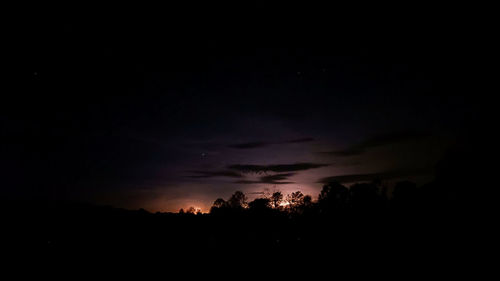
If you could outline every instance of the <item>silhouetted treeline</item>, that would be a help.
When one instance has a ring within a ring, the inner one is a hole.
[[[45,241],[50,248],[81,250],[96,249],[113,251],[148,249],[163,249],[177,254],[188,252],[222,254],[239,247],[244,248],[246,253],[272,253],[332,251],[341,255],[360,252],[373,254],[383,250],[414,251],[438,245],[452,251],[452,238],[471,222],[464,214],[461,196],[448,195],[448,188],[439,187],[437,181],[420,187],[411,182],[405,181],[396,184],[391,195],[379,181],[368,183],[358,183],[348,187],[336,182],[324,185],[319,195],[315,198],[297,191],[287,195],[277,192],[248,202],[246,195],[239,190],[227,199],[216,198],[209,214],[203,214],[191,208],[177,213],[151,213],[141,209],[136,211],[84,204],[53,202],[45,215],[47,219]]]
[[[240,257],[256,256],[273,260],[283,259],[320,260],[324,259],[350,261],[361,259],[373,261],[389,255],[392,261],[404,262],[403,257],[425,255],[425,259],[439,261],[444,257],[463,258],[465,252],[488,248],[494,225],[495,192],[481,180],[481,166],[462,167],[463,159],[473,159],[465,154],[460,154],[463,158],[450,158],[439,165],[435,181],[420,186],[408,181],[397,182],[390,191],[379,181],[359,183],[348,186],[335,182],[324,185],[318,195],[305,195],[299,191],[288,194],[277,192],[249,201],[243,192],[236,192],[229,197],[215,199],[209,214],[202,214],[192,207],[177,213],[151,213],[145,210],[129,210],[71,202],[1,202],[2,213],[6,218],[3,233],[9,237],[2,240],[3,246],[18,249],[25,247],[47,249],[59,255],[84,252],[93,255],[121,255],[125,257],[138,253],[151,252],[182,260],[211,259],[236,260]]]

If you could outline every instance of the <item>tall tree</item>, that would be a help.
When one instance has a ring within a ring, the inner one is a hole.
[[[234,209],[245,208],[247,204],[247,200],[246,196],[243,192],[239,191],[236,191],[230,198],[228,201],[229,208],[230,207]]]
[[[304,200],[304,196],[302,192],[301,191],[297,191],[287,195],[288,208],[289,208],[291,212],[296,212],[303,204]]]
[[[281,191],[277,191],[272,194],[270,199],[273,208],[278,209],[280,206],[283,200],[283,193],[282,195]]]

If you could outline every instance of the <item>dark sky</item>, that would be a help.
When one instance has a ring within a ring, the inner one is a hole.
[[[87,201],[129,208],[143,208],[153,211],[173,211],[191,206],[207,211],[217,197],[225,198],[240,189],[253,198],[267,191],[281,190],[285,193],[300,190],[315,197],[325,181],[337,180],[347,184],[379,178],[389,183],[396,180],[407,179],[422,183],[432,180],[437,163],[474,118],[477,107],[470,93],[458,91],[460,84],[449,85],[459,58],[447,33],[417,25],[409,29],[346,31],[338,27],[317,28],[292,26],[271,28],[261,25],[235,29],[198,25],[183,30],[171,22],[135,23],[80,21],[66,21],[50,26],[33,26],[28,34],[33,39],[19,48],[20,60],[14,69],[13,88],[2,107],[3,153],[2,167],[11,171],[5,178],[5,193],[12,197],[48,197],[52,199]]]

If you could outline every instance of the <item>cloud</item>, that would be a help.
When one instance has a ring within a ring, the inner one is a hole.
[[[283,143],[298,143],[311,142],[315,140],[316,139],[312,138],[308,137],[310,138],[302,138],[290,140],[282,142]]]
[[[186,177],[193,178],[203,178],[222,177],[240,178],[244,177],[240,173],[232,171],[190,171],[190,173],[194,173],[198,175],[192,175]]]
[[[354,156],[362,154],[365,152],[365,148],[353,146],[342,150],[329,151],[325,152],[322,152],[320,153],[327,154],[342,157]]]
[[[353,174],[343,175],[333,176],[321,178],[321,179],[316,182],[319,183],[325,183],[334,182],[347,183],[354,182],[369,181],[375,179],[380,179],[385,178],[386,175],[383,173],[374,173],[370,174]]]
[[[287,181],[283,181],[294,175],[296,175],[296,173],[283,173],[285,174],[280,174],[268,175],[260,177],[259,180],[242,180],[236,181],[233,183],[246,184],[255,184],[259,183],[270,184],[291,184],[296,182]]]
[[[282,144],[301,143],[314,141],[314,138],[306,137],[308,138],[303,138],[288,140],[277,142],[271,142],[259,141],[243,143],[234,144],[228,145],[228,147],[238,149],[252,149],[257,148],[264,147],[277,144]]]
[[[250,149],[262,147],[272,144],[273,143],[265,142],[250,142],[246,143],[242,143],[229,145],[228,147],[239,149]]]
[[[286,172],[301,171],[328,166],[331,164],[309,163],[296,163],[292,164],[287,164],[265,165],[243,165],[239,164],[233,165],[227,167],[232,170],[236,170],[245,173],[258,173],[275,172],[279,173]]]
[[[259,180],[243,180],[235,181],[235,183],[244,184],[256,184],[260,183],[267,184],[293,184],[294,182],[287,181],[283,181],[296,174],[297,173],[282,173],[284,174],[280,174],[268,175],[260,177]]]
[[[331,151],[321,152],[319,153],[332,155],[340,157],[346,157],[360,155],[366,152],[366,150],[371,148],[376,147],[398,143],[412,141],[421,139],[429,136],[430,135],[418,132],[396,132],[394,133],[379,135],[366,139],[354,145],[352,145],[344,149]]]
[[[268,182],[256,181],[246,180],[242,180],[240,181],[236,181],[233,183],[242,184],[275,184],[273,185],[280,184],[293,184],[296,182]]]
[[[239,181],[234,181],[234,183],[241,184],[254,184],[261,183],[260,181],[246,180],[237,180]]]
[[[331,182],[350,183],[356,182],[371,181],[376,179],[383,180],[389,180],[394,179],[411,176],[416,176],[430,173],[430,170],[417,169],[419,170],[412,170],[390,171],[376,173],[354,174],[341,175],[326,177],[319,179],[316,183],[327,183]]]
[[[296,174],[297,173],[283,173],[281,174],[267,175],[260,178],[262,182],[274,182],[278,181],[285,180],[290,177]]]

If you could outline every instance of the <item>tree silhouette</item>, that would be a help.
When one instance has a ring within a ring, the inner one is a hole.
[[[395,185],[394,190],[392,194],[393,198],[392,197],[391,203],[392,207],[399,209],[411,209],[416,207],[418,196],[418,190],[415,184],[411,182],[407,181],[402,181],[404,182],[399,182]]]
[[[230,208],[235,209],[240,209],[245,208],[247,204],[247,200],[246,196],[243,192],[239,191],[236,191],[230,198],[228,201],[228,204]]]
[[[346,187],[341,184],[337,182],[333,182],[328,184],[324,185],[318,198],[318,203],[320,207],[321,212],[325,213],[329,213],[346,209],[348,204],[349,195],[349,191]]]
[[[213,207],[220,208],[224,207],[228,204],[227,203],[224,199],[220,198],[219,198],[215,200],[213,204]]]
[[[304,196],[302,192],[301,191],[297,191],[287,195],[287,197],[288,207],[291,212],[297,212],[303,204],[304,202]]]
[[[356,183],[350,187],[349,191],[350,197],[350,204],[353,209],[360,211],[376,211],[380,204],[382,202],[376,185],[372,183]]]
[[[192,205],[191,207],[190,207],[186,210],[186,214],[191,214],[189,215],[194,214],[195,214],[196,210]]]
[[[347,187],[335,181],[324,185],[315,202],[310,195],[304,195],[300,190],[285,195],[287,206],[283,209],[283,194],[278,191],[267,197],[255,199],[247,204],[246,194],[237,190],[226,200],[218,198],[214,201],[209,214],[202,214],[200,210],[192,206],[185,210],[181,208],[177,214],[157,213],[153,214],[143,210],[132,211],[103,209],[92,209],[86,213],[79,210],[68,213],[68,217],[72,219],[78,238],[86,238],[85,233],[97,233],[106,227],[111,231],[107,238],[93,235],[88,242],[103,245],[114,243],[120,245],[128,243],[141,247],[146,243],[151,246],[168,246],[177,245],[181,248],[211,250],[217,249],[218,253],[223,254],[236,245],[245,245],[261,254],[269,252],[282,253],[283,249],[327,249],[340,255],[348,252],[369,251],[412,244],[424,247],[434,241],[451,241],[462,228],[463,216],[469,216],[476,220],[471,213],[458,212],[450,206],[442,190],[436,189],[438,184],[447,184],[442,180],[419,187],[414,183],[405,181],[396,183],[391,196],[387,197],[381,183],[356,183]],[[116,226],[111,226],[108,222],[110,218],[117,219]],[[123,232],[127,235],[115,242],[112,237],[119,237]],[[86,216],[91,219],[79,220],[74,219]],[[453,186],[446,186],[446,195]],[[79,228],[79,221],[84,221],[84,225]],[[475,192],[471,187],[468,192]],[[450,224],[455,228],[447,228]],[[179,229],[175,233],[170,230]],[[434,234],[442,237],[434,238]],[[458,204],[450,205],[456,208]],[[71,239],[82,241],[86,239]]]
[[[228,208],[228,202],[221,198],[217,198],[214,202],[209,212],[213,214],[223,212],[224,209]]]
[[[283,200],[283,193],[282,195],[281,191],[277,191],[272,194],[270,199],[273,208],[278,209],[280,207]]]
[[[307,207],[311,207],[313,205],[312,198],[310,195],[305,195],[303,198],[303,206],[307,208]]]
[[[257,198],[248,204],[249,210],[259,211],[263,211],[271,208],[270,198]]]

